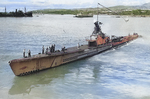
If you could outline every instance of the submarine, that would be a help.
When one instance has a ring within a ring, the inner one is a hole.
[[[51,46],[51,48],[46,48],[46,51],[43,46],[42,53],[40,53],[35,55],[31,55],[30,50],[27,57],[26,55],[25,57],[25,53],[23,53],[23,58],[18,59],[14,59],[8,62],[13,72],[16,76],[22,76],[27,75],[40,71],[51,68],[57,67],[67,63],[79,60],[85,58],[90,57],[94,55],[99,54],[108,50],[124,45],[129,42],[138,38],[140,36],[136,33],[131,34],[133,35],[121,36],[118,37],[114,35],[110,37],[103,33],[101,29],[101,25],[102,23],[98,21],[94,22],[95,26],[94,30],[90,36],[89,39],[86,39],[87,43],[88,44],[75,46],[73,47],[65,48],[65,47],[60,50],[55,50],[55,45]]]

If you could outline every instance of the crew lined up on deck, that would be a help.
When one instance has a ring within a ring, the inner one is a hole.
[[[27,58],[27,56],[25,54],[25,48],[23,51],[23,57],[26,58]],[[28,53],[28,57],[30,57],[31,57],[31,51],[29,49]]]
[[[44,44],[42,47],[42,54],[48,54],[56,52],[55,49],[55,44],[52,44],[52,45],[48,47],[45,49]],[[28,56],[25,55],[25,48],[23,51],[23,56],[24,58],[31,57],[31,51],[29,49],[28,54]],[[64,52],[65,52],[66,48],[64,47],[62,47],[61,51]],[[77,49],[81,48],[80,47],[79,42],[77,45]],[[57,51],[60,52],[60,50]],[[39,52],[39,54],[40,54],[40,53]]]
[[[52,45],[46,48],[46,52],[44,46],[43,44],[42,50],[42,54],[54,53],[55,51],[55,44]],[[28,56],[25,55],[25,48],[23,51],[23,56],[24,58],[31,57],[31,51],[29,49],[28,54]]]
[[[60,50],[55,50],[55,44],[53,44],[45,49],[44,44],[42,47],[42,54],[50,54],[55,52],[59,52],[63,51],[62,52],[66,53],[65,52],[65,50],[67,50],[65,46],[64,46],[60,49],[62,50],[60,51]],[[25,48],[23,51],[23,56],[24,58],[31,57],[31,51],[29,49],[28,53],[28,56],[25,55]],[[80,49],[80,44],[78,43],[77,45],[77,49]],[[40,52],[39,54],[41,54]]]
[[[48,54],[48,52],[53,53],[55,52],[55,44],[52,45],[46,48],[46,52],[45,53]],[[42,54],[44,54],[44,46],[42,48]]]

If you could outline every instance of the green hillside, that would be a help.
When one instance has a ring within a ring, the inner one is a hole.
[[[33,11],[34,14],[38,13],[47,14],[62,14],[60,15],[66,14],[70,14],[75,15],[80,13],[85,14],[91,14],[96,15],[97,13],[102,14],[117,15],[130,15],[135,16],[139,15],[144,16],[150,15],[150,10],[144,10],[136,9],[135,7],[129,6],[116,6],[112,7],[109,7],[110,10],[109,10],[105,8],[97,8],[99,9],[95,8],[90,8],[74,9],[51,9],[37,10]]]

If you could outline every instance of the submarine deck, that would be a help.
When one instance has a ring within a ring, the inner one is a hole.
[[[82,45],[78,48],[77,46],[73,47],[66,48],[65,51],[57,51],[52,53],[48,52],[48,54],[39,54],[33,55],[30,57],[23,58],[17,59],[13,59],[15,60],[9,61],[11,62],[24,61],[30,59],[34,59],[44,57],[57,56],[61,55],[66,54],[74,53],[84,51],[86,49],[90,48],[87,44],[86,45]]]
[[[38,57],[52,56],[56,56],[64,54],[75,53],[75,52],[84,51],[84,50],[89,48],[89,46],[87,45],[82,45],[78,48],[77,46],[73,47],[66,48],[65,51],[57,51],[52,53],[48,52],[48,54],[41,54],[33,55],[31,58],[35,57],[33,58]]]

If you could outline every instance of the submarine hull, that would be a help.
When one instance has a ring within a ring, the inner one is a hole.
[[[84,45],[79,49],[76,48],[76,52],[66,52],[68,51],[61,53],[63,54],[55,55],[57,54],[53,55],[48,55],[44,54],[36,55],[36,56],[31,58],[31,57],[28,58],[16,59],[9,62],[11,68],[16,76],[28,75],[29,74],[39,71],[50,68],[56,67],[61,65],[64,64],[77,60],[88,57],[92,56],[101,52],[105,51],[109,49],[111,49],[111,45],[109,44],[110,45],[106,45],[101,48],[88,48],[87,50],[85,49],[84,48],[87,48],[88,45]],[[84,49],[84,51],[82,50]]]
[[[137,36],[139,35],[131,35],[129,36],[125,36],[122,41],[112,42],[106,43],[102,45],[93,47],[91,47],[88,45],[82,45],[79,47],[74,47],[68,48],[64,51],[57,52],[53,53],[45,54],[40,54],[34,55],[31,57],[24,58],[18,59],[16,59],[9,61],[10,66],[15,75],[18,76],[27,75],[32,73],[35,72],[50,68],[56,67],[61,65],[64,64],[81,59],[95,55],[100,53],[111,49],[114,48],[121,46],[139,37]]]

